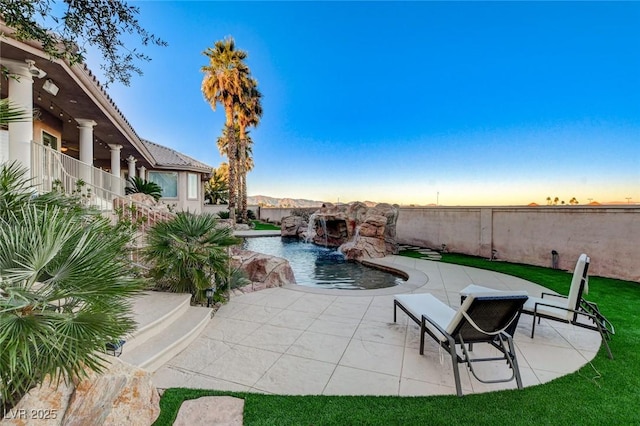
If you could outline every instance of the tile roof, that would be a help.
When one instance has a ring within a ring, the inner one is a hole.
[[[154,158],[157,168],[162,168],[179,169],[209,173],[211,173],[212,167],[208,165],[176,151],[172,149],[141,138],[141,140]]]

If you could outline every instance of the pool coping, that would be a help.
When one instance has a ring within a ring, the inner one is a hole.
[[[390,272],[395,273],[407,278],[402,284],[391,287],[376,289],[351,289],[353,290],[320,288],[295,284],[285,284],[281,288],[309,293],[318,294],[348,296],[358,297],[371,296],[381,296],[412,292],[428,284],[429,278],[425,272],[391,261],[396,256],[392,255],[381,258],[374,258],[363,260],[361,264]]]

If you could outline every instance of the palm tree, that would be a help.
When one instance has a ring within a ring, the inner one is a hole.
[[[13,164],[0,166],[0,302],[0,406],[10,406],[32,387],[42,382],[46,375],[51,375],[54,379],[65,378],[73,380],[86,374],[85,367],[98,372],[105,364],[105,358],[101,354],[107,344],[118,340],[134,329],[135,324],[130,315],[130,298],[142,290],[142,282],[132,276],[126,248],[131,239],[131,234],[123,228],[112,226],[107,218],[82,208],[79,204],[57,193],[34,197],[34,189],[24,177],[26,170]]]
[[[236,50],[233,38],[229,37],[222,41],[217,41],[213,48],[208,48],[202,53],[209,58],[209,65],[200,68],[205,74],[202,84],[202,91],[205,98],[215,111],[216,103],[221,103],[225,110],[225,124],[229,139],[228,144],[227,155],[229,162],[229,205],[230,217],[235,221],[236,193],[235,177],[237,168],[233,154],[236,150],[236,142],[234,129],[234,104],[238,101],[242,102],[243,93],[242,88],[243,81],[249,74],[249,69],[243,61],[247,58],[247,53],[241,50]]]
[[[3,98],[5,99],[0,99],[0,127],[8,124],[14,122],[26,121],[30,118],[31,114],[30,112],[26,111],[20,106],[18,106],[7,98]]]
[[[179,212],[173,219],[155,224],[148,233],[148,245],[144,252],[144,258],[153,265],[150,273],[157,281],[157,287],[176,292],[190,292],[195,300],[201,300],[205,290],[211,286],[216,276],[220,277],[226,273],[229,259],[226,248],[239,243],[238,239],[233,237],[231,228],[218,226],[218,219],[211,214],[202,214],[198,215],[188,212]]]
[[[157,183],[148,181],[136,176],[129,179],[130,186],[125,187],[125,194],[143,193],[149,195],[156,201],[160,199],[162,195],[162,188]]]
[[[252,78],[248,78],[243,81],[243,101],[236,103],[236,114],[239,130],[239,162],[238,160],[239,170],[241,215],[244,223],[248,223],[247,208],[246,178],[247,170],[245,161],[248,147],[247,134],[247,128],[250,126],[256,127],[258,125],[263,112],[261,102],[262,95],[257,87],[257,81]]]
[[[223,204],[228,202],[228,166],[224,163],[217,169],[213,169],[211,177],[208,182],[205,183],[205,198],[207,198],[211,204]]]

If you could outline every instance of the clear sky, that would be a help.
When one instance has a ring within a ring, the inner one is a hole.
[[[145,75],[133,78],[130,88],[114,84],[107,90],[140,136],[175,149],[217,168],[223,159],[214,144],[223,127],[224,111],[220,105],[214,112],[201,96],[202,66],[208,64],[202,51],[227,36],[234,36],[237,47],[249,52],[247,61],[263,95],[264,116],[259,127],[253,130],[255,170],[248,175],[248,194],[344,202],[365,200],[403,204],[494,205],[544,204],[548,195],[568,202],[573,196],[586,205],[590,200],[640,202],[640,2],[611,3],[579,2],[238,2],[134,1],[141,25],[168,42],[170,46],[145,49],[153,61],[141,64]],[[98,66],[89,59],[89,66],[97,72]]]

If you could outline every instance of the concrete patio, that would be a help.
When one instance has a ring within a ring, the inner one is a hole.
[[[380,261],[405,271],[411,276],[408,284],[383,290],[321,290],[298,286],[269,289],[234,297],[218,311],[199,337],[184,350],[157,370],[154,375],[154,384],[160,388],[180,387],[300,395],[313,394],[336,395],[395,395],[404,396],[456,394],[450,358],[429,338],[422,357],[418,351],[420,329],[399,310],[397,323],[393,323],[393,293],[431,293],[457,309],[460,303],[459,291],[471,283],[506,290],[527,290],[531,296],[540,296],[543,287],[521,279],[489,271],[438,262],[391,255]],[[556,322],[543,321],[536,329],[535,339],[530,339],[532,317],[523,314],[514,337],[524,386],[538,385],[575,371],[594,358],[601,344],[599,333]],[[515,382],[487,385],[473,378],[463,365],[461,370],[463,392],[467,394],[516,388]],[[502,377],[510,374],[505,362],[477,365],[478,374],[491,378]],[[478,357],[491,350],[488,345],[475,345],[474,352]]]

